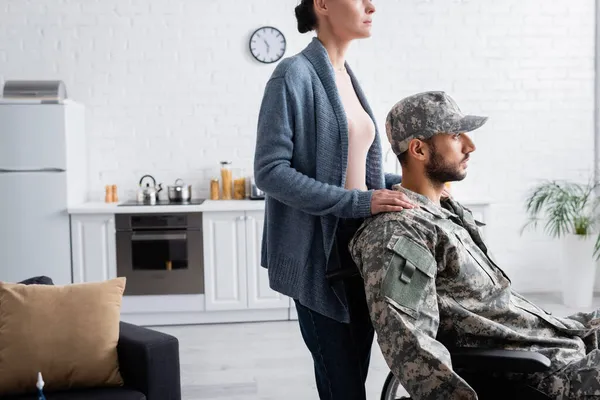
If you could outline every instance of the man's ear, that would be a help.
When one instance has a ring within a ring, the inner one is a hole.
[[[418,139],[412,139],[409,143],[408,148],[408,152],[409,156],[416,159],[420,161],[424,161],[427,159],[428,151],[426,144],[422,141]]]

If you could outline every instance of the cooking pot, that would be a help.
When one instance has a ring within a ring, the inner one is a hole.
[[[191,185],[185,185],[182,179],[178,178],[173,185],[168,185],[168,195],[169,201],[178,202],[183,202],[190,201],[191,199],[192,188]]]

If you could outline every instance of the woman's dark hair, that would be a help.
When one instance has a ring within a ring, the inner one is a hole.
[[[302,0],[300,4],[295,8],[295,14],[297,19],[298,27],[298,31],[301,33],[305,33],[314,30],[317,26],[317,18],[316,14],[314,10],[314,5],[313,0]]]

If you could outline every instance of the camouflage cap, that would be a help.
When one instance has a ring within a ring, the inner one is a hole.
[[[386,117],[386,132],[393,151],[397,156],[407,150],[409,142],[413,139],[428,139],[439,133],[453,134],[472,131],[480,127],[487,121],[488,117],[475,116],[463,114],[454,100],[443,91],[430,91],[416,94],[403,99],[394,105]]]

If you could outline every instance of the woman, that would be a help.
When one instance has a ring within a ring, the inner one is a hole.
[[[399,176],[384,174],[379,136],[372,112],[354,75],[345,61],[346,52],[352,40],[369,37],[375,8],[370,0],[302,0],[295,10],[300,33],[316,30],[317,36],[301,53],[283,60],[274,71],[266,86],[259,116],[254,168],[256,184],[267,194],[261,264],[268,269],[271,288],[295,300],[302,336],[313,357],[317,387],[321,399],[366,399],[365,386],[373,336],[373,330],[367,310],[363,284],[348,253],[348,242],[364,218],[383,212],[396,211],[414,207],[404,194],[386,189],[401,181]],[[352,276],[342,280],[327,280],[328,275],[340,270]]]

